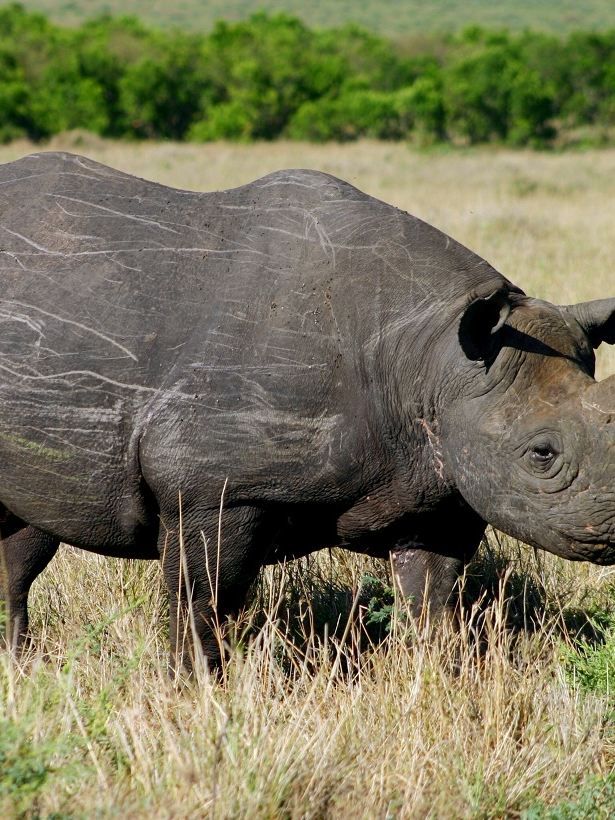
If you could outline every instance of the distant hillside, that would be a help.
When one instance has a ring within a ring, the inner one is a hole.
[[[615,2],[611,0],[309,0],[180,0],[24,0],[23,6],[31,10],[42,10],[58,23],[75,24],[102,13],[136,15],[151,24],[161,27],[175,26],[195,30],[208,30],[217,19],[239,20],[258,10],[289,12],[313,26],[330,28],[346,22],[355,22],[373,31],[393,36],[411,36],[444,31],[455,31],[473,23],[486,27],[529,28],[564,34],[578,28],[585,30],[615,28]]]

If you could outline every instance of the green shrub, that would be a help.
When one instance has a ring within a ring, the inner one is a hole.
[[[397,139],[406,135],[395,94],[370,90],[351,90],[334,99],[326,98],[304,104],[290,122],[287,133],[291,138],[319,141],[333,140],[346,141],[364,137],[373,137],[383,139]]]
[[[171,39],[162,38],[156,51],[129,65],[119,83],[119,107],[132,133],[137,136],[153,138],[183,139],[194,119],[200,116],[203,104],[203,98],[207,96],[208,85],[199,51],[199,43],[190,39],[176,36]]]
[[[218,140],[247,141],[253,134],[253,122],[246,107],[240,101],[233,101],[210,107],[206,118],[193,124],[188,133],[188,139],[195,142],[202,142]]]
[[[104,134],[108,129],[108,113],[105,103],[103,89],[93,78],[82,76],[75,55],[67,54],[65,59],[52,62],[43,73],[40,83],[30,90],[28,101],[28,130],[34,138],[47,137],[55,133],[78,128],[84,128],[95,133]]]
[[[396,99],[397,108],[401,121],[405,123],[407,133],[412,129],[421,141],[433,141],[444,140],[446,133],[446,113],[441,80],[438,76],[434,77],[427,75],[419,78],[410,86],[397,92]]]
[[[18,64],[13,53],[5,47],[0,50],[0,142],[7,142],[27,133],[28,125],[29,92],[24,73]]]
[[[498,44],[494,46],[488,45],[477,52],[462,57],[446,70],[444,80],[446,113],[449,131],[473,144],[498,139],[506,139],[508,129],[509,84],[502,79],[511,77],[510,64],[511,56],[507,47]]]
[[[443,80],[447,125],[449,134],[473,144],[496,140],[515,145],[542,144],[556,135],[552,122],[556,113],[555,88],[552,82],[541,76],[538,70],[528,66],[525,49],[531,41],[531,35],[513,39],[503,33],[490,35],[479,30],[471,30],[466,33],[459,57],[445,69]]]
[[[0,813],[4,816],[20,817],[26,815],[31,816],[40,794],[55,771],[52,762],[55,749],[53,742],[35,742],[25,724],[21,724],[5,719],[0,721]]]
[[[607,619],[594,618],[592,622],[594,632],[596,637],[592,641],[580,640],[575,647],[566,649],[564,653],[565,669],[569,681],[584,691],[607,696],[615,708],[615,618],[611,614]]]
[[[598,818],[611,818],[615,812],[615,778],[612,774],[605,777],[591,777],[578,788],[578,795],[572,800],[561,802],[549,807],[542,804],[537,804],[521,813],[522,820],[594,820]]]
[[[120,100],[120,83],[130,67],[152,55],[155,50],[151,33],[135,18],[126,17],[114,19],[107,16],[86,22],[75,34],[75,46],[83,76],[94,80],[102,90],[104,107],[107,113],[107,121],[104,135],[120,137],[133,132],[129,117],[132,112],[125,111]]]

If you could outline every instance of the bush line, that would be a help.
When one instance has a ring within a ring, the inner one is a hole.
[[[16,4],[0,8],[0,142],[22,137],[37,141],[69,129],[84,129],[108,137],[206,141],[224,139],[245,141],[284,138],[317,141],[344,141],[364,137],[432,143],[470,144],[496,142],[519,146],[547,146],[560,132],[584,126],[608,127],[615,122],[615,30],[601,33],[577,32],[563,39],[529,30],[519,34],[471,27],[458,34],[405,42],[404,47],[352,25],[326,30],[310,29],[298,19],[284,14],[257,14],[241,23],[218,22],[209,34],[154,30],[132,17],[99,17],[73,30],[58,26]]]

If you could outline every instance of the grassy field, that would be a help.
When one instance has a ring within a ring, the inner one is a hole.
[[[59,23],[75,24],[100,13],[131,14],[159,27],[176,26],[184,28],[208,30],[217,19],[240,20],[259,10],[272,12],[285,11],[301,18],[313,26],[330,27],[350,22],[359,24],[373,31],[393,36],[404,35],[422,35],[438,32],[451,32],[475,23],[489,27],[530,28],[562,33],[578,29],[603,29],[615,27],[615,6],[608,0],[504,0],[495,3],[489,0],[387,0],[360,3],[352,0],[314,0],[310,4],[299,0],[178,0],[172,3],[161,0],[66,0],[21,0],[27,9],[43,11]]]
[[[463,594],[465,614],[460,633],[442,632],[433,643],[407,623],[402,609],[391,614],[387,565],[327,551],[297,564],[267,571],[256,586],[254,603],[235,626],[233,657],[220,683],[206,678],[176,690],[167,677],[167,618],[158,565],[104,559],[64,548],[35,585],[32,603],[34,642],[30,656],[20,668],[0,655],[0,817],[67,817],[458,818],[522,817],[526,820],[608,818],[615,814],[615,570],[567,563],[491,534],[468,571]],[[169,184],[203,190],[230,187],[280,167],[317,167],[348,179],[361,188],[421,216],[476,250],[529,293],[560,302],[615,295],[615,151],[557,154],[498,151],[418,153],[401,146],[365,142],[344,146],[285,144],[230,145],[115,144],[73,135],[58,139],[47,147],[74,150],[128,171]],[[34,149],[23,142],[0,147],[0,161],[9,161]],[[614,350],[600,351],[599,376],[615,372]]]

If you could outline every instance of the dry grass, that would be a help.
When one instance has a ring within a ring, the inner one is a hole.
[[[469,571],[464,597],[467,615],[460,633],[445,631],[432,644],[399,613],[393,615],[389,633],[373,623],[379,614],[387,619],[387,566],[344,554],[320,557],[266,573],[259,583],[254,604],[237,624],[232,660],[221,683],[206,677],[177,691],[168,680],[165,598],[157,565],[107,560],[65,548],[35,586],[32,604],[35,640],[30,657],[21,668],[0,656],[0,816],[267,817],[497,817],[556,818],[609,817],[615,810],[614,698],[608,672],[615,657],[615,575],[612,570],[569,564],[493,537]],[[438,225],[482,254],[529,292],[561,302],[615,294],[613,218],[615,151],[556,155],[498,151],[439,154],[412,153],[403,146],[367,143],[338,147],[289,144],[234,146],[122,145],[66,136],[53,144],[165,183],[206,190],[237,185],[280,166],[320,167]],[[0,148],[0,161],[7,161],[33,149],[22,143]],[[601,355],[601,374],[615,371],[613,352]]]
[[[444,632],[432,643],[399,615],[379,638],[367,625],[369,600],[361,598],[347,630],[347,617],[365,572],[384,574],[369,562],[345,556],[303,562],[301,573],[270,572],[261,580],[256,599],[267,602],[265,617],[256,605],[238,625],[234,654],[221,684],[205,676],[177,691],[167,678],[164,600],[157,565],[105,560],[64,549],[37,589],[34,603],[36,644],[22,670],[0,659],[0,705],[6,717],[1,732],[0,814],[25,815],[173,817],[494,817],[518,815],[525,809],[574,799],[591,774],[607,781],[615,759],[610,713],[612,697],[583,692],[565,672],[564,650],[582,624],[578,612],[602,606],[613,585],[606,571],[583,572],[552,558],[539,567],[515,547],[508,546],[505,559],[484,554],[472,571],[495,588],[483,599],[467,592],[467,613],[461,633]],[[336,636],[326,639],[322,620],[328,608],[341,617]],[[305,594],[318,603],[310,612]],[[515,605],[505,602],[515,592]]]

